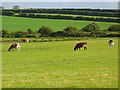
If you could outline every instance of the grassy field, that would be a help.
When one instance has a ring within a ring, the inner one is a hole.
[[[91,16],[83,15],[79,15],[67,14],[59,14],[47,13],[33,13],[31,14],[40,15],[51,15],[55,16],[56,15],[67,16],[71,16],[75,17],[79,16],[88,17],[101,18],[105,18],[118,19],[118,17],[113,17],[101,16]],[[32,13],[27,13],[30,14]],[[17,13],[16,15],[18,15]]]
[[[10,44],[11,43],[6,43],[8,42],[2,44],[2,74],[2,87],[5,88],[20,88],[18,87],[25,88],[117,88],[118,86],[118,42],[117,38],[114,38],[115,44],[113,48],[109,48],[107,44],[107,41],[111,38],[105,38],[101,39],[92,39],[84,40],[88,42],[88,50],[84,50],[82,49],[79,51],[73,51],[73,48],[78,41],[68,41],[48,42],[41,42],[21,43],[21,50],[20,52],[16,50],[9,52],[7,51]]]
[[[93,21],[89,21],[75,20],[63,20],[55,19],[57,20],[53,19],[43,19],[27,18],[17,17],[3,16],[2,19],[3,23],[2,21],[2,26],[3,30],[7,30],[11,32],[14,31],[27,31],[28,28],[30,28],[34,31],[38,31],[40,27],[44,25],[50,28],[54,31],[60,31],[69,26],[73,26],[77,27],[78,31],[79,30],[85,26],[92,22]],[[98,23],[103,31],[103,29],[107,29],[110,25],[116,24],[118,23],[103,22],[98,22]]]
[[[118,17],[113,17],[101,16],[93,16],[81,15],[68,14],[59,14],[47,13],[26,13],[29,14],[42,15],[51,15],[55,16],[56,15],[67,16],[71,16],[75,17],[79,16],[88,17],[101,18],[105,18],[118,19]],[[17,15],[18,15],[18,13],[14,14]]]

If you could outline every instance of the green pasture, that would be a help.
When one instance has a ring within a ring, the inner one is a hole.
[[[68,41],[40,42],[20,43],[21,45],[21,51],[16,50],[9,52],[7,51],[9,46],[11,43],[7,42],[3,42],[2,47],[2,87],[5,88],[117,88],[118,86],[118,41],[117,37],[112,39],[116,42],[113,48],[109,48],[107,43],[110,38],[103,38],[101,39],[96,39],[80,40],[83,41],[87,41],[88,43],[88,50],[84,50],[82,49],[78,51],[73,51],[73,49],[76,43],[80,41],[77,40],[73,41]],[[37,19],[32,19],[35,20],[39,20]]]
[[[30,18],[16,17],[6,16],[2,16],[2,28],[3,30],[7,30],[11,32],[18,31],[27,31],[28,28],[30,28],[34,31],[38,31],[41,26],[46,26],[50,28],[54,31],[61,31],[65,28],[69,26],[73,26],[77,28],[79,30],[86,26],[87,25],[93,21],[74,20],[68,20],[52,19],[46,19],[34,18]],[[118,23],[104,22],[96,22],[100,25],[101,29],[101,30],[106,29],[111,25],[116,24]]]
[[[101,18],[105,18],[118,19],[118,17],[113,17],[101,16],[91,16],[83,15],[79,15],[67,14],[59,14],[47,13],[33,13],[31,14],[40,15],[51,15],[55,16],[55,15],[68,16],[78,17],[79,16],[88,17]],[[30,14],[32,13],[27,13]],[[17,13],[16,15],[18,15]]]
[[[113,17],[101,16],[93,16],[81,15],[68,14],[60,14],[48,13],[26,13],[29,14],[42,15],[50,15],[54,16],[58,15],[65,16],[69,16],[78,17],[79,16],[88,17],[101,18],[105,18],[118,19],[118,17]],[[16,15],[20,14],[18,13],[14,14]]]

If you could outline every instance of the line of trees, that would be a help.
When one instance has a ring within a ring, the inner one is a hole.
[[[1,34],[3,38],[6,37],[20,38],[23,37],[33,37],[37,38],[42,37],[118,37],[120,36],[119,31],[120,33],[120,25],[113,25],[109,26],[109,28],[108,29],[104,31],[105,30],[100,30],[100,26],[96,23],[94,22],[92,23],[91,23],[81,29],[82,30],[77,30],[77,28],[72,26],[69,26],[63,29],[65,30],[61,31],[55,31],[57,32],[52,31],[52,29],[48,27],[44,26],[43,26],[36,31],[34,33],[33,30],[30,28],[28,28],[26,32],[21,31],[13,32],[9,32],[6,30],[2,30]]]
[[[70,16],[56,15],[44,15],[31,13],[27,14],[29,13],[20,13],[17,15],[15,15],[15,13],[11,11],[5,11],[7,12],[3,12],[2,15],[13,16],[22,17],[35,18],[41,18],[54,19],[60,19],[73,20],[85,20],[94,21],[107,22],[120,22],[120,19],[118,18],[109,18],[95,17],[89,17],[79,16],[73,17],[75,16]]]
[[[73,17],[75,16],[70,16],[56,15],[44,15],[36,14],[38,15],[34,14],[20,13],[17,15],[15,16],[22,17],[37,18],[41,18],[54,19],[60,19],[73,20],[85,20],[94,21],[107,22],[120,22],[120,19],[118,18],[109,18],[95,17],[89,17],[79,16]]]
[[[11,9],[4,9],[3,12],[6,11],[11,11],[17,13],[22,13],[20,12],[27,13],[47,13],[62,14],[68,14],[81,15],[96,16],[100,16],[115,17],[119,17],[120,16],[118,12],[118,9],[109,9],[111,10],[107,9],[44,9],[42,8],[38,9],[34,9],[30,8],[32,9],[21,9],[17,10]]]
[[[10,16],[14,16],[15,12],[11,11],[4,11],[3,10],[2,15]]]

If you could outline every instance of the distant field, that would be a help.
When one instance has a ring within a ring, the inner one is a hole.
[[[67,14],[59,14],[47,13],[27,13],[29,14],[42,15],[54,15],[52,16],[56,15],[67,16],[71,16],[75,17],[79,16],[88,17],[101,18],[105,18],[118,19],[118,17],[113,17],[101,16],[91,16],[83,15],[79,15]],[[17,14],[16,13],[16,15],[17,15]]]
[[[104,38],[100,39],[92,39],[84,40],[88,42],[88,50],[84,50],[82,49],[79,51],[73,51],[73,48],[78,41],[68,41],[48,42],[37,42],[25,43],[21,43],[21,50],[20,52],[16,50],[14,51],[9,52],[7,51],[10,44],[10,43],[7,42],[2,44],[2,87],[5,88],[118,88],[118,41],[117,37],[112,39],[116,42],[113,48],[109,48],[107,44],[107,41],[111,38]]]
[[[3,16],[2,19],[3,23],[2,21],[2,28],[5,30],[7,30],[11,32],[16,31],[25,31],[29,28],[30,28],[34,31],[38,31],[39,28],[44,25],[49,27],[54,31],[60,31],[69,26],[73,26],[77,27],[78,31],[79,30],[88,24],[92,22],[92,21],[75,20],[63,20],[55,19],[57,20],[53,19],[43,19],[27,18],[17,17]],[[98,23],[103,31],[103,29],[107,29],[110,25],[116,24],[118,23],[103,22],[98,22]]]
[[[57,15],[66,16],[71,16],[75,17],[79,16],[88,17],[101,18],[105,18],[118,19],[118,17],[113,17],[101,16],[91,16],[83,15],[79,15],[67,14],[59,14],[47,13],[26,13],[29,14],[42,15],[53,15],[53,16]],[[18,13],[14,14],[17,15],[18,15]]]

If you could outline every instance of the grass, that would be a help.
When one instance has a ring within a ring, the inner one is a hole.
[[[11,43],[6,43],[8,42],[2,44],[2,60],[3,64],[2,71],[2,87],[5,88],[117,88],[118,86],[118,42],[117,38],[114,38],[115,44],[113,48],[109,48],[106,42],[110,39],[108,38],[105,38],[101,39],[92,39],[84,40],[88,42],[88,50],[84,50],[82,49],[79,51],[73,51],[73,49],[77,41],[68,41],[48,42],[41,42],[21,43],[21,47],[22,47],[20,52],[16,50],[9,52],[7,50],[10,44]]]
[[[3,30],[7,30],[11,32],[18,31],[27,31],[28,28],[30,28],[34,31],[38,31],[41,26],[46,26],[50,28],[54,31],[61,31],[65,28],[69,26],[73,26],[77,28],[79,30],[86,26],[87,25],[93,21],[74,20],[67,20],[51,19],[40,19],[30,18],[16,17],[6,16],[2,16],[2,22],[3,20],[2,25]],[[116,24],[118,23],[104,22],[96,22],[100,25],[101,29],[101,30],[106,29],[111,25]]]
[[[101,18],[105,18],[118,19],[118,17],[113,17],[101,16],[93,16],[81,15],[68,14],[60,14],[48,13],[26,13],[29,14],[42,15],[51,15],[55,16],[56,15],[67,16],[71,16],[75,17],[79,16],[88,17]],[[14,14],[16,15],[20,14],[18,13]]]

